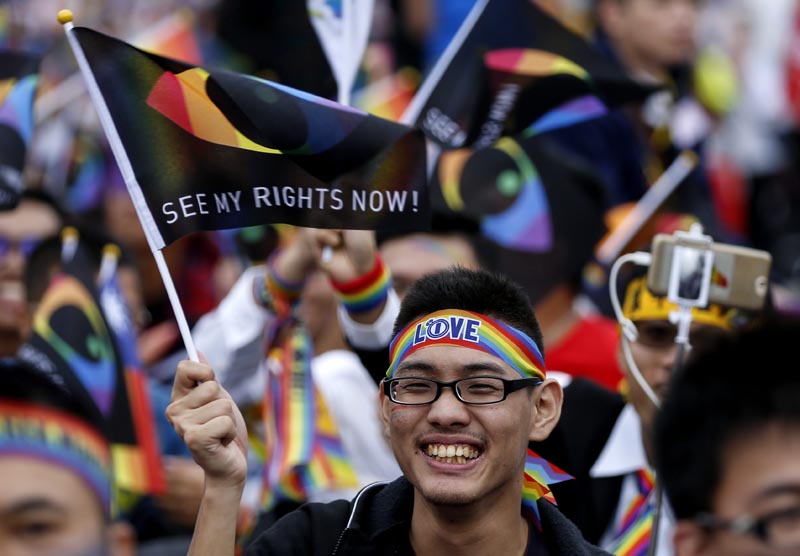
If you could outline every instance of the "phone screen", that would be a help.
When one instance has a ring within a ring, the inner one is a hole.
[[[673,254],[668,297],[672,302],[704,307],[707,304],[713,258],[712,250],[698,248],[682,245],[676,245]]]

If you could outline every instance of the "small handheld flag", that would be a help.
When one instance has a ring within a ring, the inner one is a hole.
[[[86,28],[66,30],[76,47],[76,55],[86,58],[86,77],[96,82],[98,95],[94,100],[107,134],[112,127],[120,139],[115,155],[155,250],[190,232],[284,222],[301,226],[358,229],[383,228],[422,229],[426,226],[425,143],[421,132],[288,87],[243,74],[194,66],[142,51],[126,43]]]
[[[656,89],[634,82],[580,36],[569,30],[530,0],[478,0],[440,59],[426,78],[401,120],[416,123],[430,139],[447,149],[470,146],[487,147],[501,136],[519,133],[544,114],[567,101],[589,94],[598,96],[608,107],[644,98]]]

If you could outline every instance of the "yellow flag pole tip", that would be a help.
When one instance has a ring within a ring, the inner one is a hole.
[[[67,226],[63,228],[61,234],[62,240],[72,239],[76,239],[79,237],[79,233],[77,229],[71,226]]]
[[[693,166],[695,166],[699,161],[698,155],[694,151],[690,150],[684,150],[681,154],[687,162]]]
[[[58,22],[63,25],[73,21],[73,14],[71,10],[63,9],[58,12],[57,17]]]
[[[103,249],[103,256],[111,256],[119,259],[121,255],[121,251],[118,245],[112,244],[106,244]]]

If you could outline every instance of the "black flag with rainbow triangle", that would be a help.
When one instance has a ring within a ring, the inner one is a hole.
[[[151,239],[151,249],[158,249],[192,231],[243,227],[268,223],[282,223],[321,228],[384,229],[405,230],[424,229],[428,222],[425,140],[422,132],[289,87],[244,74],[195,66],[146,52],[114,38],[86,28],[74,27],[67,31],[79,46],[76,56],[84,56],[90,70],[89,87],[96,86],[107,109],[98,106],[101,119],[110,118],[124,151],[124,161],[115,150],[115,155],[139,213]]]

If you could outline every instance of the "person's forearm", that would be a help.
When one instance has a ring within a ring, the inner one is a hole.
[[[243,487],[215,487],[211,485],[206,485],[194,530],[191,545],[187,556],[233,556],[234,552],[238,513]]]

